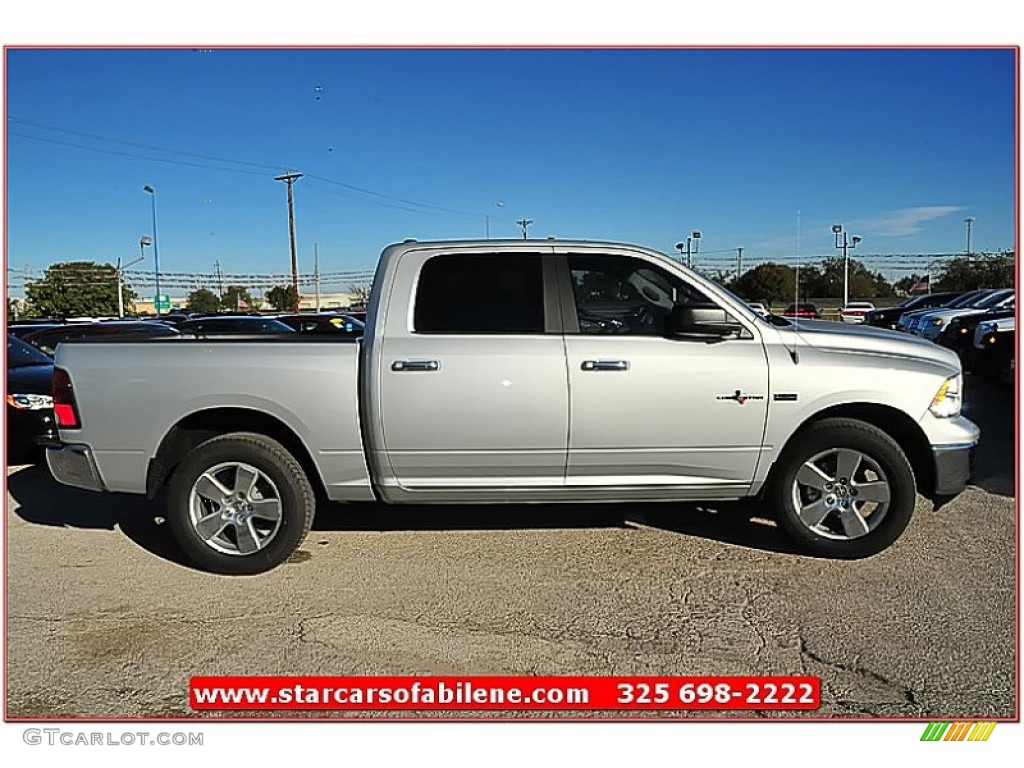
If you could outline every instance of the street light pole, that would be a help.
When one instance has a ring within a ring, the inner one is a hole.
[[[490,212],[485,215],[485,239],[490,239]],[[505,204],[503,200],[497,200],[494,205],[495,208],[503,208]]]
[[[835,238],[835,246],[837,249],[841,248],[843,252],[844,266],[844,297],[843,306],[845,307],[849,302],[849,250],[854,249],[861,240],[860,236],[852,236],[848,241],[847,234],[842,225],[838,224],[834,224],[832,228]]]
[[[118,315],[119,319],[123,319],[124,315],[123,298],[123,271],[128,268],[144,260],[144,247],[151,244],[151,239],[143,235],[140,239],[140,257],[122,266],[121,261],[121,257],[118,257],[116,271],[118,299]]]
[[[155,311],[158,318],[161,316],[160,303],[160,278],[157,239],[157,225],[155,201],[155,189],[151,186],[147,184],[142,188],[151,196],[152,224],[153,232],[152,243],[154,250],[155,293],[154,302]]]
[[[699,240],[703,234],[699,231],[693,231],[690,236],[687,236],[686,240],[678,242],[675,247],[680,251],[680,256],[682,261],[684,244],[685,246],[686,264],[687,268],[692,268],[692,259],[699,251]]]
[[[972,254],[971,247],[972,232],[973,226],[975,220],[974,217],[968,217],[965,219],[966,229],[966,254],[968,263],[970,263]]]

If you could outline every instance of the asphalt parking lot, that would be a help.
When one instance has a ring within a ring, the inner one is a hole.
[[[135,497],[101,495],[59,486],[40,465],[7,468],[7,716],[13,718],[153,716],[190,718],[186,686],[191,675],[321,674],[326,675],[429,674],[591,675],[812,674],[823,680],[821,716],[1012,717],[1015,711],[1013,393],[968,377],[967,411],[983,428],[973,487],[938,510],[921,498],[910,528],[893,548],[867,561],[839,562],[799,556],[754,504],[725,504],[714,510],[675,504],[437,508],[334,506],[320,510],[313,532],[290,563],[262,576],[227,578],[200,573],[184,563],[160,518],[160,506]]]

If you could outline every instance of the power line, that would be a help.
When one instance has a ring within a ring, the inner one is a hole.
[[[76,130],[51,126],[41,123],[12,116],[8,116],[8,120],[18,123],[51,131],[80,136],[106,142],[138,147],[166,153],[193,157],[225,163],[244,165],[271,171],[280,170],[282,166],[276,166],[232,159],[174,149],[122,139],[108,137]]]
[[[216,162],[240,165],[277,172],[285,168],[284,166],[227,158],[148,144],[53,126],[8,115],[8,120],[24,125],[83,137],[108,143],[136,147],[169,154],[208,160]],[[10,131],[9,135],[19,136],[33,140],[113,155],[201,168],[262,175],[259,171],[227,168],[124,152]],[[441,213],[474,218],[479,218],[479,214],[446,207],[433,205],[391,195],[368,188],[323,176],[307,173],[308,177],[323,183],[340,187],[374,197]],[[371,203],[384,205],[367,199]],[[392,205],[384,207],[397,207]]]
[[[226,168],[167,158],[153,157],[80,144],[42,137],[34,136],[13,131],[8,131],[8,136],[16,136],[42,142],[81,149],[99,153],[164,163],[173,165],[194,167],[206,170],[217,170],[234,173],[264,176],[265,173],[241,169]]]

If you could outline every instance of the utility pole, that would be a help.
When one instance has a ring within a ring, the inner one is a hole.
[[[521,227],[523,235],[523,239],[526,240],[528,236],[527,232],[529,226],[533,223],[533,219],[527,219],[525,217],[515,222]]]
[[[119,256],[117,260],[116,273],[118,308],[118,318],[122,320],[124,316],[123,295],[123,276],[121,264],[121,257]]]
[[[315,300],[316,312],[320,312],[321,308],[320,295],[320,276],[318,262],[318,242],[314,242],[314,267],[315,289]]]
[[[303,173],[291,173],[290,171],[284,175],[275,177],[275,180],[287,182],[287,200],[288,206],[292,276],[292,284],[295,300],[294,310],[297,314],[299,310],[299,300],[297,270],[297,254],[296,250],[294,216],[293,197],[292,186],[295,180],[302,178]]]
[[[971,244],[973,224],[975,220],[972,216],[965,219],[966,229],[966,247],[965,251],[968,263],[970,264],[972,255]]]
[[[742,261],[743,247],[737,247],[737,278],[738,280],[742,273]]]

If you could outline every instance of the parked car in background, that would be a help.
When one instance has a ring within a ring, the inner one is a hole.
[[[760,316],[763,317],[767,317],[770,313],[769,309],[763,303],[759,302],[752,302],[747,305]]]
[[[273,334],[290,333],[296,332],[292,328],[277,319],[255,315],[240,315],[238,316],[212,316],[187,320],[178,324],[177,328],[182,334],[197,335]]]
[[[817,306],[812,303],[801,303],[797,304],[791,304],[784,310],[783,317],[791,317],[813,319],[821,319],[821,314]]]
[[[874,309],[865,315],[865,324],[877,327],[896,329],[900,319],[905,313],[945,305],[961,296],[963,292],[946,292],[940,293],[926,294],[908,298],[894,306]]]
[[[914,333],[933,341],[937,339],[944,326],[956,316],[969,313],[974,310],[979,310],[1004,307],[1013,302],[1014,298],[1014,292],[1012,288],[992,290],[968,305],[960,307],[945,307],[932,310],[918,318]]]
[[[913,333],[920,318],[938,307],[923,307],[905,313],[899,318],[898,329],[906,332]],[[988,290],[974,290],[961,294],[959,297],[939,306],[942,308],[957,308],[968,305],[987,294]]]
[[[364,323],[348,314],[347,313],[311,313],[279,316],[275,318],[300,333],[309,333],[340,334],[350,336],[362,336],[364,331]]]
[[[89,323],[74,323],[40,330],[27,334],[23,338],[28,343],[52,357],[58,344],[65,341],[100,336],[131,336],[137,338],[175,336],[179,333],[171,327],[162,323],[145,321],[104,321]]]
[[[867,313],[875,309],[874,305],[869,302],[850,302],[840,309],[840,321],[847,323],[864,323]]]
[[[52,321],[44,323],[19,323],[7,326],[7,333],[15,336],[19,338],[23,338],[27,335],[37,331],[55,328],[65,327],[66,324],[58,321]]]
[[[989,321],[979,324],[975,334],[974,351],[970,370],[975,373],[997,377],[1008,383],[1012,383],[1015,357],[1015,318],[1011,317],[995,321]]]
[[[152,321],[157,321],[176,326],[182,322],[192,319],[196,315],[180,312],[173,312],[171,313],[163,314],[159,317],[147,318]]]
[[[41,451],[43,446],[58,439],[57,428],[54,420],[52,394],[53,362],[47,355],[13,335],[7,334],[6,428],[7,432],[7,461],[26,459]]]
[[[981,323],[991,320],[998,320],[1015,316],[1015,301],[1011,301],[1008,305],[997,309],[980,310],[962,314],[952,318],[949,323],[945,324],[936,341],[944,346],[953,350],[960,356],[966,367],[968,361],[973,355],[975,332]]]

